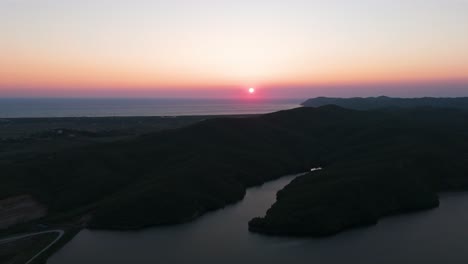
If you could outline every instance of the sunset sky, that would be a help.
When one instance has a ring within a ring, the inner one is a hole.
[[[365,96],[376,95],[405,96],[468,96],[468,0],[462,0],[325,0],[239,0],[235,1],[211,0],[127,0],[0,0],[0,97],[235,97],[247,92],[248,87],[255,87],[257,96],[274,97],[329,96]]]

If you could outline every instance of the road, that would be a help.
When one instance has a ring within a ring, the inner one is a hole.
[[[38,235],[52,233],[58,233],[58,236],[50,243],[44,248],[26,262],[25,263],[25,264],[29,264],[33,262],[34,260],[51,247],[60,240],[63,235],[64,235],[64,231],[62,230],[56,229],[58,230],[51,230],[33,233],[20,235],[15,236],[3,239],[0,240],[0,245],[18,240]]]

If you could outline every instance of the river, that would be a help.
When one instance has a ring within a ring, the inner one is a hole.
[[[442,194],[440,208],[407,215],[396,216],[383,219],[375,226],[347,231],[332,237],[318,239],[269,237],[247,232],[247,223],[252,217],[263,215],[275,200],[276,192],[289,183],[296,176],[288,176],[248,190],[244,200],[236,204],[205,215],[193,222],[175,226],[161,227],[129,232],[83,230],[63,248],[48,260],[48,264],[69,264],[136,263],[140,264],[159,263],[177,264],[182,263],[226,264],[255,263],[318,263],[322,264],[355,263],[365,264],[408,263],[468,263],[468,193]]]

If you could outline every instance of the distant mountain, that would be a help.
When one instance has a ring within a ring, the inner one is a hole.
[[[320,97],[309,99],[301,104],[302,105],[308,107],[318,107],[326,105],[335,105],[349,109],[362,110],[367,110],[383,108],[400,108],[423,107],[453,108],[464,109],[468,109],[468,97],[450,98],[435,98],[431,97],[415,98],[394,98],[383,96],[378,97],[371,97],[363,98],[359,97],[351,98],[342,98]]]

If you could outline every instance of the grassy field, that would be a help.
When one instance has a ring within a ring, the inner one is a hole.
[[[57,237],[57,234],[43,234],[35,236],[26,238],[3,244],[0,244],[0,263],[18,264],[22,264],[26,262],[48,245]],[[37,264],[42,262],[38,261]]]

